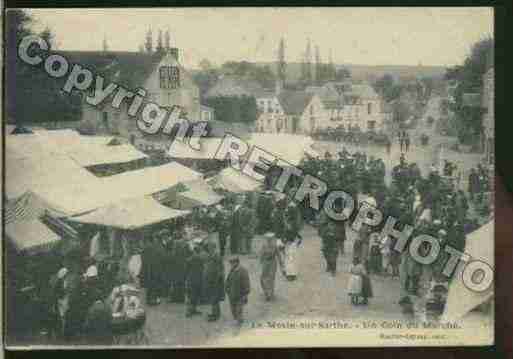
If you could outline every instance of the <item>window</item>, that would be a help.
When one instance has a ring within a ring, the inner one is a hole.
[[[175,66],[163,66],[159,68],[160,88],[165,89],[176,89],[180,87],[180,71],[179,67]]]
[[[368,103],[367,106],[367,111],[369,115],[371,114],[372,110],[372,103]]]
[[[314,114],[314,108],[312,104],[310,107],[310,115],[313,116]]]
[[[373,121],[368,121],[368,130],[374,130],[375,128],[375,123],[377,122]]]
[[[105,125],[109,124],[108,123],[108,112],[102,112],[102,120]]]

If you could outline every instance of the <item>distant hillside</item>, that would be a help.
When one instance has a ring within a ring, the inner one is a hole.
[[[368,65],[342,64],[336,64],[337,69],[343,67],[348,68],[355,80],[363,80],[372,81],[388,73],[397,79],[404,79],[416,77],[443,77],[445,73],[446,68],[442,66],[419,66],[397,65],[378,65],[374,66]],[[287,79],[290,81],[295,81],[300,78],[301,70],[301,63],[287,63]],[[277,69],[276,63],[272,63],[257,63],[258,65],[263,66],[268,65],[275,74]]]

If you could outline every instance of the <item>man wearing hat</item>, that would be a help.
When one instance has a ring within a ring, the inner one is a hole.
[[[227,239],[229,235],[230,226],[229,219],[229,214],[227,210],[220,204],[215,206],[216,211],[215,218],[216,228],[218,233],[218,237],[219,253],[221,257],[224,257],[226,244]]]
[[[230,260],[231,268],[226,280],[225,286],[225,290],[229,300],[232,314],[238,325],[240,326],[244,323],[243,307],[248,301],[248,296],[250,292],[250,281],[248,271],[244,267],[240,265],[240,261],[237,256],[233,256]]]
[[[203,259],[201,255],[201,247],[196,243],[193,248],[193,254],[188,258],[186,266],[186,289],[188,301],[187,302],[187,308],[186,317],[191,317],[202,313],[197,310],[197,306],[200,302],[202,293],[202,280],[204,265]]]
[[[204,280],[205,286],[205,293],[212,309],[211,313],[208,317],[208,321],[217,321],[220,316],[220,302],[224,300],[225,296],[224,287],[224,266],[222,258],[219,255],[216,250],[216,246],[214,242],[208,242],[206,246],[208,255],[205,262],[205,276]]]
[[[318,233],[322,240],[322,252],[324,257],[326,261],[326,271],[330,273],[334,276],[336,275],[337,260],[339,252],[339,247],[337,243],[337,226],[334,220],[328,217],[324,210],[322,211],[320,219],[320,223],[318,229]]]

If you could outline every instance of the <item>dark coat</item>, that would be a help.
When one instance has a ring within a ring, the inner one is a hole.
[[[205,292],[208,302],[223,301],[225,297],[224,288],[224,266],[223,262],[221,258],[218,254],[209,255],[205,263],[204,280]]]
[[[187,243],[184,239],[180,239],[175,241],[173,248],[173,251],[171,257],[171,264],[174,271],[174,278],[177,280],[185,281],[186,273],[186,263],[187,259],[190,255],[190,251],[189,247]]]
[[[146,288],[153,286],[153,287],[157,287],[166,281],[166,274],[165,270],[166,266],[166,252],[164,248],[160,243],[156,242],[151,244],[145,248],[143,252],[141,257],[142,261],[142,275],[143,283]]]
[[[247,270],[243,267],[239,265],[234,269],[231,270],[226,280],[226,292],[231,302],[241,302],[250,292],[250,281],[249,276]]]
[[[188,295],[192,297],[200,298],[202,291],[202,282],[204,263],[202,257],[199,253],[193,253],[187,261],[186,272],[186,276]]]

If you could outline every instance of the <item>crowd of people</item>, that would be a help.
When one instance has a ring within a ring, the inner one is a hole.
[[[221,302],[228,298],[232,315],[238,326],[242,325],[251,285],[248,271],[240,262],[240,255],[258,258],[260,265],[260,286],[266,301],[274,300],[276,276],[279,271],[289,281],[293,282],[300,275],[297,259],[303,239],[301,233],[305,222],[316,227],[321,241],[321,251],[326,263],[326,273],[336,277],[338,257],[346,253],[345,245],[347,233],[357,211],[346,221],[334,221],[323,211],[314,211],[308,204],[291,201],[287,193],[298,188],[298,183],[291,182],[283,194],[272,189],[275,178],[265,180],[267,188],[258,192],[227,195],[221,204],[194,209],[190,222],[205,233],[218,235],[192,239],[187,237],[184,222],[143,235],[141,251],[135,251],[126,264],[127,274],[121,279],[113,277],[112,273],[119,272],[119,264],[94,262],[68,261],[51,279],[52,294],[51,308],[59,319],[56,332],[72,343],[79,337],[85,337],[88,343],[118,343],[113,326],[117,318],[133,324],[139,342],[146,340],[139,330],[145,322],[144,305],[159,305],[163,301],[184,304],[184,316],[189,317],[201,314],[197,306],[207,304],[211,309],[205,320],[218,321],[221,315]],[[444,171],[441,175],[434,165],[425,177],[415,163],[408,163],[404,152],[391,172],[391,185],[385,183],[386,168],[383,160],[359,152],[349,153],[344,147],[337,154],[325,153],[324,158],[306,158],[301,164],[302,170],[325,181],[330,189],[344,190],[356,200],[355,209],[364,202],[381,210],[385,218],[394,216],[400,225],[414,225],[414,233],[429,234],[459,250],[465,248],[465,235],[476,227],[468,216],[470,206],[466,194],[456,186],[453,178]],[[451,280],[442,274],[444,256],[428,266],[417,263],[406,250],[400,253],[395,250],[395,238],[380,235],[383,222],[377,226],[362,225],[353,242],[349,281],[346,289],[352,305],[367,305],[373,296],[372,274],[399,278],[401,290],[398,301],[403,306],[408,304],[411,295],[426,295],[433,283],[446,284]],[[469,177],[469,195],[471,200],[489,189],[488,176],[481,166]],[[258,235],[263,242],[255,253],[254,238]],[[229,251],[230,270],[225,272],[224,261]],[[342,210],[345,203],[335,202],[335,211]],[[141,300],[144,287],[146,300]]]

